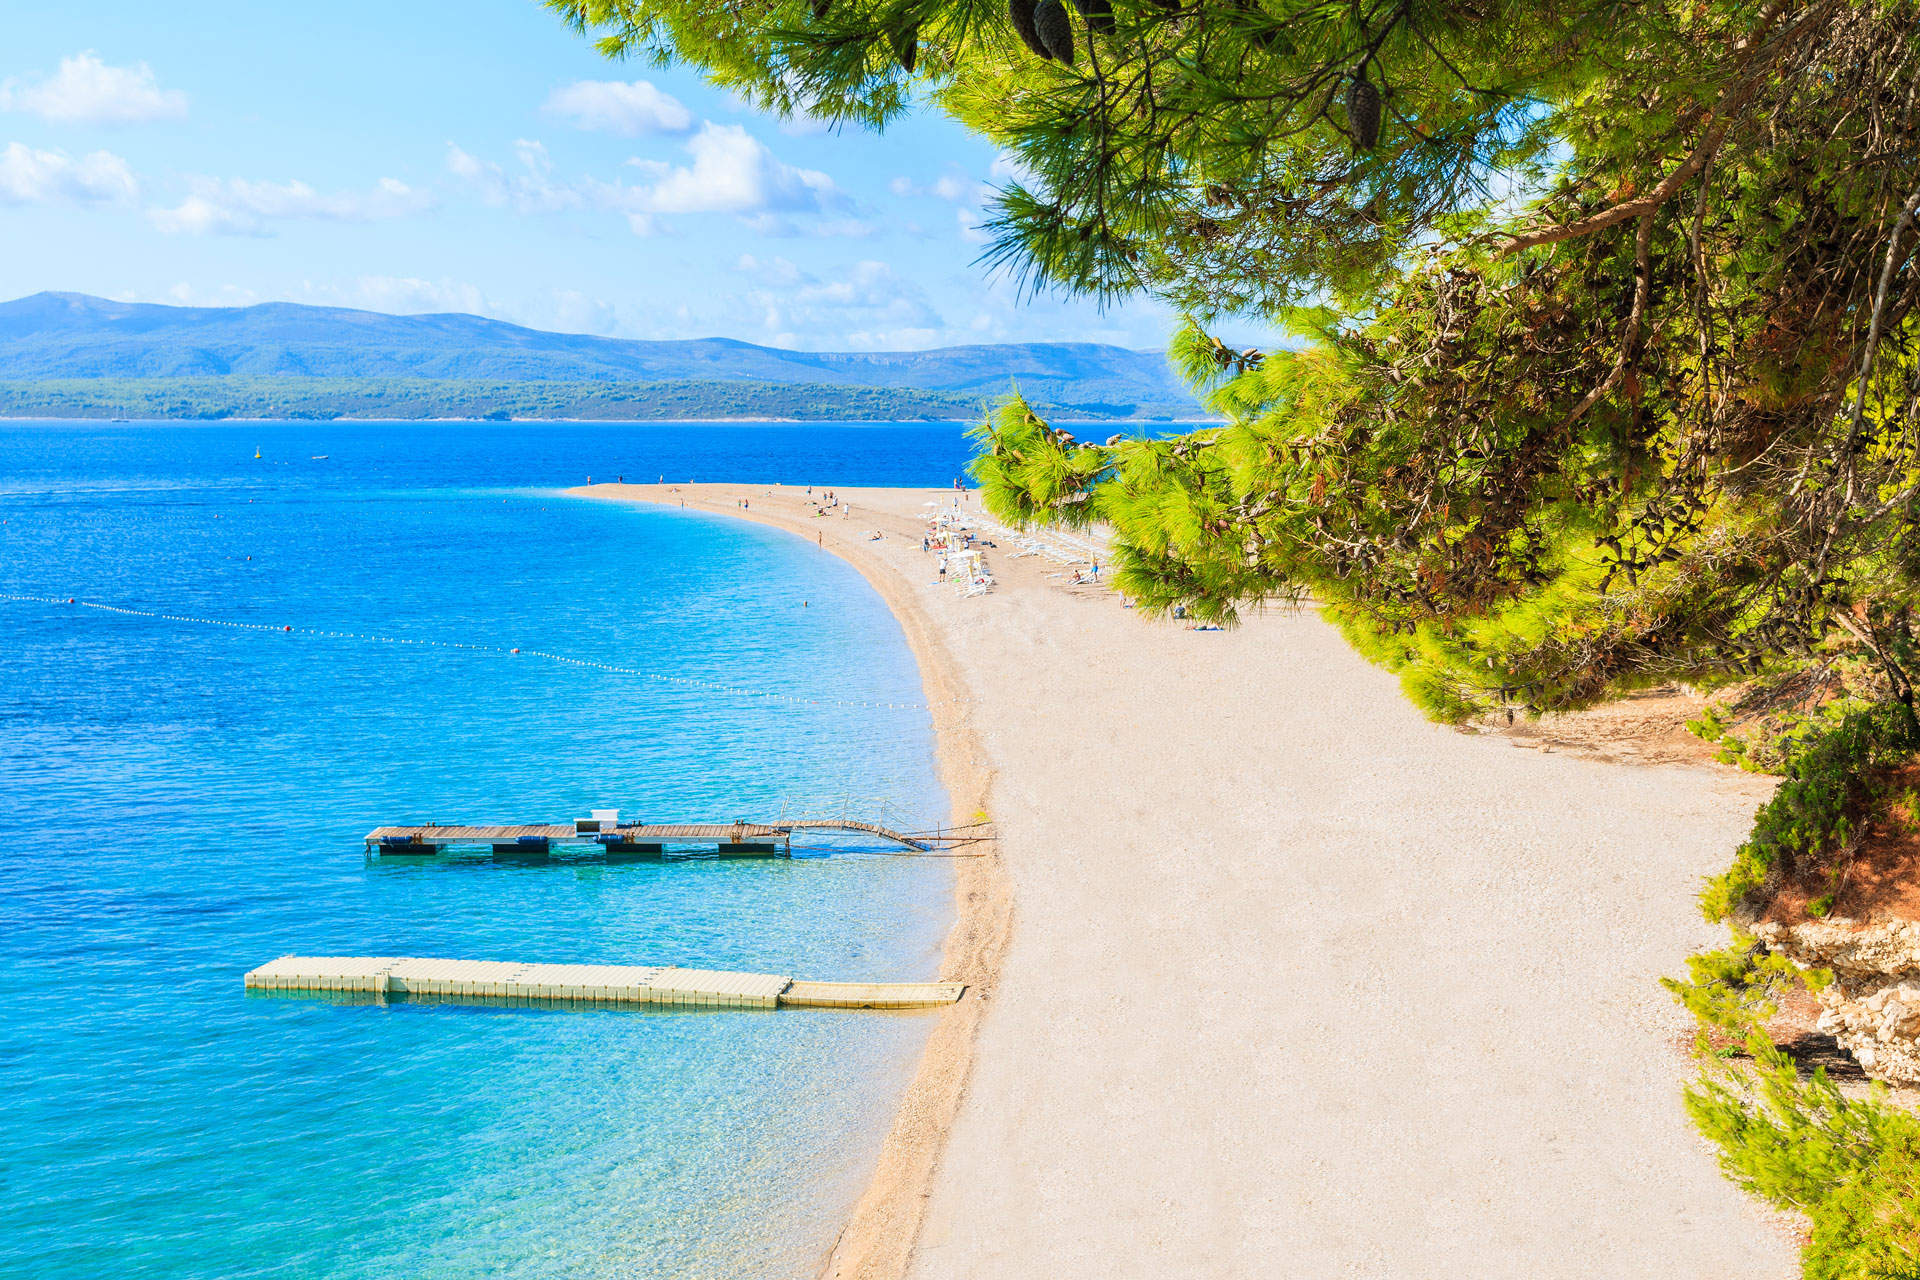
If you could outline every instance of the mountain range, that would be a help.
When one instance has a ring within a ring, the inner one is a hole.
[[[903,352],[809,352],[772,348],[725,338],[647,341],[547,332],[467,314],[399,315],[282,302],[232,308],[122,303],[76,293],[46,292],[0,304],[0,385],[0,412],[15,412],[24,395],[36,412],[54,411],[63,399],[118,403],[174,380],[191,380],[197,403],[214,405],[210,417],[247,412],[264,387],[294,388],[323,412],[335,386],[360,415],[370,386],[411,387],[410,406],[448,396],[470,408],[478,389],[521,388],[501,403],[564,403],[570,397],[523,384],[574,384],[632,406],[646,399],[645,383],[712,388],[711,400],[755,404],[765,416],[818,416],[820,407],[865,406],[866,413],[917,409],[910,416],[970,416],[983,402],[1016,386],[1037,405],[1102,417],[1181,417],[1199,410],[1160,352],[1084,343],[995,344]],[[779,413],[784,400],[807,400],[816,412]],[[232,389],[236,403],[219,412],[222,387]]]

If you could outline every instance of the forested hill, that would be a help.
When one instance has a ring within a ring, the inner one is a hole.
[[[79,294],[47,292],[0,304],[0,383],[86,380],[95,387],[124,380],[242,378],[357,380],[428,380],[444,384],[730,382],[905,390],[968,406],[1017,386],[1033,400],[1112,416],[1189,417],[1198,409],[1161,354],[1093,344],[1051,343],[964,346],[913,352],[840,353],[789,351],[719,337],[684,341],[639,341],[539,331],[466,314],[398,315],[274,302],[236,309],[120,303]]]

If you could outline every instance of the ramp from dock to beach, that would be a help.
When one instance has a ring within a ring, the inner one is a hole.
[[[361,993],[384,997],[424,996],[439,1001],[481,1004],[566,1002],[593,1005],[664,1005],[707,1008],[929,1008],[955,1003],[966,988],[959,983],[833,983],[798,981],[786,976],[660,966],[576,965],[402,957],[285,956],[245,973],[244,984],[249,990],[300,993]]]

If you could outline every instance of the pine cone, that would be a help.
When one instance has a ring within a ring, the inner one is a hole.
[[[1115,23],[1110,0],[1073,0],[1074,5],[1086,21],[1090,32],[1105,34],[1115,29]]]
[[[902,34],[892,39],[892,44],[899,64],[903,70],[910,74],[914,71],[917,58],[917,26],[909,28]]]
[[[1036,34],[1034,17],[1036,0],[1009,0],[1008,7],[1009,18],[1020,39],[1031,51],[1042,59],[1051,60],[1053,56]]]
[[[1069,66],[1073,65],[1075,53],[1075,40],[1071,21],[1061,0],[1038,0],[1034,10],[1034,24],[1037,37],[1044,46],[1056,59]]]
[[[1377,144],[1381,121],[1381,99],[1379,90],[1368,81],[1363,68],[1355,72],[1347,96],[1346,104],[1349,126],[1355,149],[1365,151],[1370,150]]]

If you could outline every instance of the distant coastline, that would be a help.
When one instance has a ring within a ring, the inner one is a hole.
[[[836,384],[707,380],[554,382],[226,375],[221,377],[41,379],[0,382],[0,419],[49,419],[167,421],[355,421],[640,422],[975,421],[999,397],[980,394]],[[1193,421],[1196,406],[1168,403],[1035,401],[1036,410],[1057,421]]]

